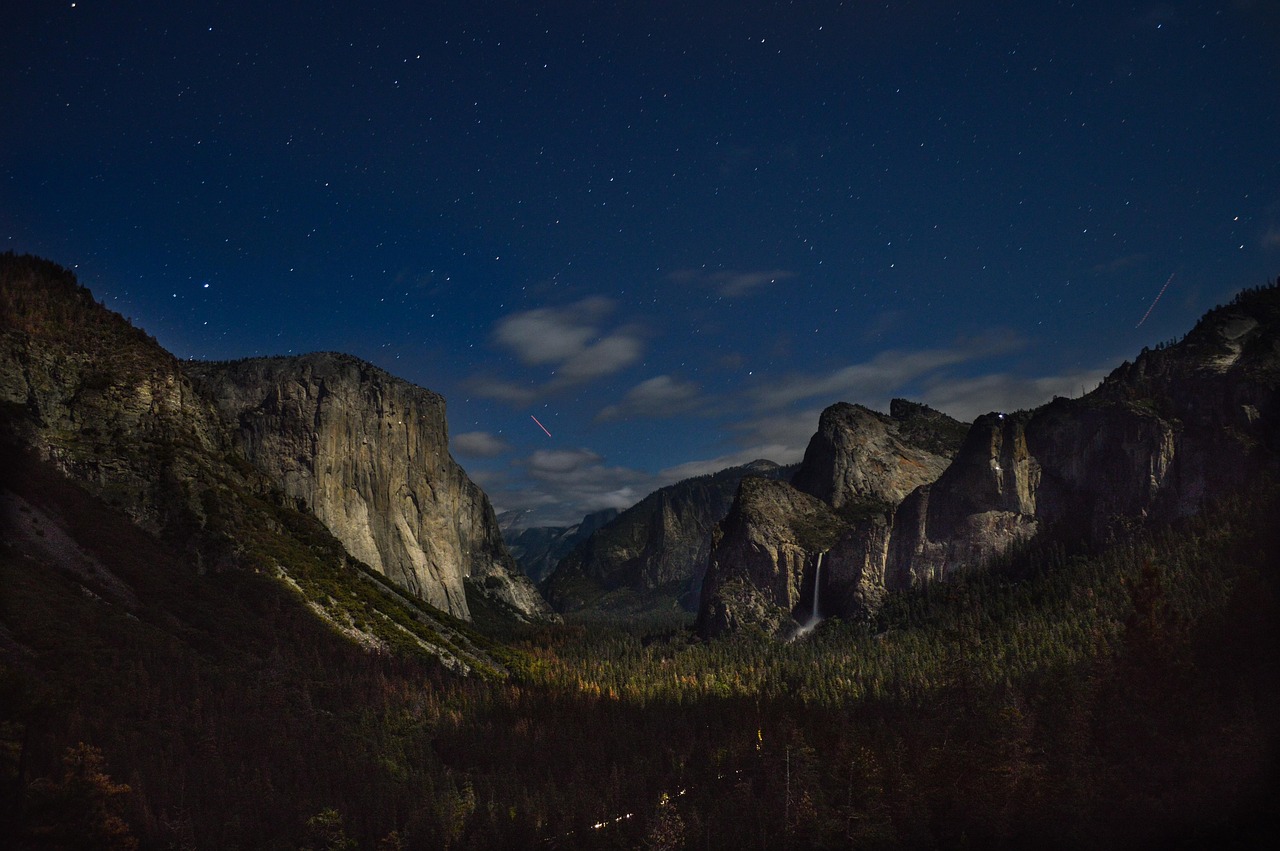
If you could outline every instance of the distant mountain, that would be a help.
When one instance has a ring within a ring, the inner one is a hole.
[[[618,509],[610,508],[586,515],[580,523],[565,527],[556,526],[521,528],[503,528],[503,534],[510,553],[526,576],[535,583],[542,583],[555,568],[557,564],[581,542],[618,515]]]
[[[785,478],[794,473],[794,466],[783,467],[765,459],[745,465],[682,481],[657,490],[603,526],[564,557],[542,586],[545,596],[559,612],[588,610],[602,614],[633,614],[652,611],[692,611],[696,605],[710,549],[711,530],[728,510],[739,482],[746,476]]]
[[[792,490],[778,483],[742,485],[729,517],[718,527],[697,625],[704,636],[752,624],[785,631],[811,616],[817,596],[821,614],[858,618],[876,610],[886,592],[919,586],[981,565],[1018,543],[1045,536],[1100,545],[1125,537],[1128,530],[1185,516],[1248,485],[1256,473],[1277,469],[1280,453],[1280,285],[1244,292],[1232,304],[1210,311],[1180,343],[1141,354],[1135,362],[1122,364],[1094,391],[1078,399],[1059,398],[1031,411],[985,414],[970,427],[953,461],[938,476],[884,441],[884,418],[846,408],[825,412],[822,421],[847,425],[840,439],[816,436]],[[899,503],[892,499],[909,481],[907,470],[920,470],[922,479]]]

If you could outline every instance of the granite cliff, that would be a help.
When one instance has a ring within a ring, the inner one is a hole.
[[[829,551],[845,531],[845,524],[827,504],[783,482],[752,477],[742,478],[730,511],[713,531],[711,561],[705,578],[698,621],[700,631],[709,635],[754,624],[771,632],[779,629],[788,614],[798,621],[805,620],[804,601],[812,601],[817,554]]]
[[[350,554],[392,577],[416,597],[464,619],[469,611],[461,577],[468,577],[471,589],[499,602],[499,609],[527,617],[551,614],[531,583],[518,574],[502,543],[487,499],[447,454],[442,399],[350,357],[325,355],[214,366],[179,361],[126,319],[102,307],[68,270],[38,258],[0,254],[0,439],[7,452],[29,453],[77,482],[178,551],[200,571],[249,566],[288,570],[278,557],[263,554],[284,523],[271,506],[279,498],[319,515]],[[271,383],[232,390],[229,375]],[[255,389],[264,393],[242,417],[228,413],[235,405],[248,405]]]
[[[1254,473],[1277,465],[1280,373],[1280,290],[1273,287],[1244,293],[1234,303],[1209,312],[1180,343],[1141,353],[1135,362],[1122,364],[1094,391],[1079,399],[1059,398],[1028,413],[986,415],[975,423],[958,460],[934,485],[921,488],[904,503],[895,520],[888,572],[891,587],[914,584],[983,562],[1015,542],[1043,532],[1099,544],[1121,537],[1135,525],[1167,522],[1199,511],[1207,502],[1247,486]]]
[[[550,612],[532,584],[520,573],[502,541],[495,515],[487,497],[448,453],[444,399],[346,354],[321,353],[292,357],[252,359],[226,363],[188,364],[186,369],[221,414],[239,452],[288,495],[316,516],[353,555],[414,595],[458,617],[469,620],[466,583],[528,617],[543,617]]]
[[[558,611],[640,612],[644,611],[693,610],[697,604],[711,546],[712,529],[729,510],[739,483],[745,476],[788,477],[793,469],[763,460],[678,482],[655,491],[607,523],[564,557],[542,587],[548,599]]]
[[[958,448],[966,426],[924,405],[893,399],[889,416],[855,404],[837,403],[824,410],[801,464],[789,483],[743,478],[728,516],[715,529],[696,627],[705,636],[754,624],[772,632],[786,632],[814,616],[815,589],[822,604],[817,614],[849,615],[876,607],[884,593],[884,568],[893,508],[909,493],[943,473]]]
[[[1097,389],[1078,399],[1059,398],[1031,411],[986,414],[972,425],[952,462],[932,481],[921,481],[896,505],[884,477],[909,457],[888,447],[882,429],[883,419],[844,405],[827,411],[794,484],[828,504],[847,525],[834,542],[789,538],[796,551],[780,562],[759,541],[786,536],[793,525],[793,504],[776,498],[772,510],[756,510],[747,524],[726,521],[712,559],[698,627],[707,636],[751,620],[771,628],[787,625],[778,612],[797,614],[796,599],[778,589],[809,586],[819,545],[828,546],[820,584],[824,613],[856,618],[876,609],[884,594],[979,567],[1017,542],[1049,534],[1068,542],[1106,545],[1140,525],[1165,523],[1198,511],[1210,501],[1248,486],[1254,472],[1277,467],[1280,445],[1280,288],[1274,286],[1242,293],[1232,304],[1210,311],[1182,341],[1147,352],[1117,368]],[[723,610],[745,600],[751,602],[740,617],[725,614]],[[803,575],[780,582],[798,564]],[[861,518],[847,511],[850,504],[863,506]],[[831,436],[835,423],[846,424],[847,431]],[[730,596],[716,588],[736,588]]]
[[[838,403],[827,408],[821,415],[817,432],[809,442],[802,464],[791,482],[795,487],[823,501],[836,510],[869,502],[898,504],[915,488],[938,478],[946,468],[964,432],[964,425],[926,406],[894,398],[888,416],[859,405]]]

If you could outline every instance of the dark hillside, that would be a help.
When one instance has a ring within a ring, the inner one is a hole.
[[[197,577],[184,557],[38,462],[19,458],[3,470],[5,546],[0,551],[0,632],[3,636],[3,772],[6,789],[4,820],[21,847],[46,847],[39,838],[80,818],[87,803],[57,791],[63,753],[81,741],[101,750],[108,774],[132,788],[120,798],[120,813],[147,844],[220,848],[277,846],[301,835],[309,817],[332,805],[359,816],[358,834],[373,824],[408,824],[421,836],[440,831],[440,814],[413,804],[421,796],[437,800],[448,779],[426,738],[414,733],[412,719],[433,712],[444,673],[439,664],[411,654],[371,654],[318,619],[301,596],[265,575],[239,570]],[[66,569],[68,552],[78,552],[97,567],[93,575]],[[31,543],[30,538],[59,541],[63,559]],[[398,715],[408,722],[398,727],[385,723]],[[128,600],[112,592],[120,586],[129,589]],[[314,570],[323,570],[323,561],[311,556]]]

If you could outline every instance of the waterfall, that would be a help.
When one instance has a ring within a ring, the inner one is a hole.
[[[817,557],[814,579],[812,611],[809,621],[809,625],[816,625],[819,619],[819,598],[820,580],[822,563],[825,552],[820,552]]]
[[[821,569],[825,550],[817,555],[813,580],[813,596],[810,616],[807,621],[794,629],[787,640],[791,641],[805,636],[815,629],[821,619],[819,610],[820,598]]]

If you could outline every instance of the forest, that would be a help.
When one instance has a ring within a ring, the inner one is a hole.
[[[101,605],[83,586],[7,544],[0,551],[5,654],[0,679],[0,817],[19,848],[867,848],[1216,846],[1272,834],[1280,671],[1272,650],[1277,632],[1278,488],[1267,483],[1177,525],[1094,548],[1046,536],[959,580],[893,596],[878,616],[859,623],[829,620],[804,639],[785,644],[758,633],[700,642],[683,621],[514,625],[475,600],[478,627],[456,624],[497,663],[464,677],[407,645],[370,653],[312,615],[300,593],[262,573],[234,570],[197,576],[169,549],[39,464],[6,469],[4,486],[39,509],[93,529],[95,555],[138,589],[140,615]],[[312,567],[305,578],[339,588],[351,582],[350,566]]]

